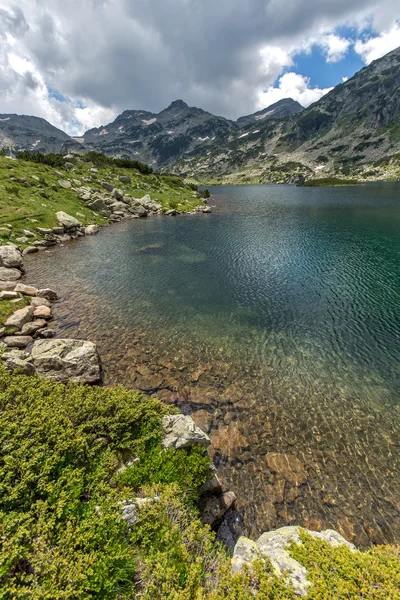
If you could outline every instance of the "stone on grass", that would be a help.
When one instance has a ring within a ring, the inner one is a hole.
[[[51,308],[43,305],[42,305],[35,308],[33,314],[35,318],[42,319],[51,319],[52,315],[52,313]]]
[[[57,211],[56,216],[58,221],[66,230],[80,227],[82,225],[80,221],[79,221],[74,217],[70,215],[69,215],[63,211]]]
[[[11,348],[24,348],[34,341],[32,337],[28,336],[20,335],[22,336],[6,336],[3,340],[5,344]]]
[[[94,224],[90,225],[85,228],[85,235],[94,235],[94,234],[98,233],[99,229],[100,229],[98,225],[97,225]]]
[[[130,184],[131,182],[131,177],[129,176],[125,176],[125,175],[123,176],[119,176],[119,178],[118,178],[120,182],[126,184]]]
[[[192,445],[200,445],[206,447],[210,445],[210,438],[200,429],[196,426],[192,418],[186,415],[179,414],[164,417],[162,421],[162,425],[164,433],[162,444],[165,449],[174,448],[176,449],[188,447]]]
[[[23,265],[23,261],[21,253],[17,248],[11,245],[0,246],[0,267],[11,268],[15,268],[20,269]]]
[[[7,300],[18,298],[18,293],[14,291],[9,291],[5,290],[0,292],[0,299]]]
[[[65,382],[96,383],[100,381],[101,377],[101,365],[96,345],[89,341],[70,339],[59,339],[55,340],[41,340],[35,341],[32,351],[32,361],[38,374],[42,376],[58,382]]]
[[[54,301],[58,299],[58,297],[57,293],[53,290],[49,288],[42,288],[44,289],[39,289],[37,292],[37,297],[44,298],[48,300],[49,301]]]
[[[64,189],[68,189],[72,187],[72,185],[70,181],[66,180],[58,180],[58,183],[60,187]]]
[[[291,556],[288,547],[292,541],[301,545],[300,530],[299,526],[289,526],[273,531],[263,533],[256,542],[241,537],[236,544],[232,561],[232,570],[238,573],[245,564],[249,565],[259,556],[268,558],[271,562],[276,575],[280,577],[285,577],[287,582],[291,584],[296,594],[300,596],[306,596],[311,585],[307,578],[307,569]],[[319,532],[304,530],[313,537],[326,541],[334,547],[345,545],[352,551],[356,551],[355,546],[347,541],[339,534],[331,529]]]
[[[15,287],[15,292],[18,292],[24,295],[31,296],[36,296],[37,292],[38,291],[36,287],[23,284],[24,283],[17,283]]]
[[[33,320],[33,308],[30,306],[17,310],[5,321],[5,326],[14,326],[20,329],[27,323]]]
[[[110,192],[114,192],[113,191],[115,187],[114,185],[106,182],[101,182],[101,186],[106,190]]]

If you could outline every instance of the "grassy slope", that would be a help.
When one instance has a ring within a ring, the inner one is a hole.
[[[83,186],[87,186],[93,189],[101,189],[100,181],[110,181],[127,194],[139,198],[149,193],[152,199],[162,203],[163,209],[176,208],[180,210],[190,210],[200,203],[195,192],[178,177],[150,175],[143,175],[134,169],[125,169],[107,166],[98,168],[98,174],[88,174],[91,163],[77,161],[72,172],[59,167],[55,168],[44,164],[38,164],[21,160],[11,160],[0,156],[0,228],[10,223],[13,227],[12,235],[0,230],[0,239],[12,241],[16,238],[24,235],[22,230],[27,229],[35,233],[35,227],[53,227],[58,225],[55,213],[61,210],[73,216],[80,212],[79,219],[86,225],[93,223],[105,224],[104,218],[90,210],[73,190],[61,188],[56,181],[63,179],[75,179]],[[118,175],[129,175],[132,179],[132,184],[121,184],[118,180]],[[23,183],[11,180],[13,177],[17,179],[26,179],[30,187]],[[89,183],[83,180],[90,175],[94,181]],[[42,239],[39,234],[36,239]],[[57,186],[53,191],[52,185]]]
[[[66,386],[39,379],[6,374],[0,367],[0,599],[67,600],[101,599],[120,600],[249,600],[295,600],[294,593],[272,574],[269,564],[259,563],[252,574],[230,575],[230,559],[215,541],[213,534],[199,522],[195,507],[198,487],[209,477],[209,461],[204,450],[199,448],[164,451],[161,446],[160,418],[174,410],[153,399],[120,388],[112,389],[71,384]],[[304,537],[304,545],[291,551],[308,568],[313,585],[308,597],[321,600],[363,599],[400,600],[400,563],[398,550],[386,547],[352,555],[346,548],[332,549],[329,545]],[[121,517],[121,502],[137,496],[157,497],[158,501],[147,504],[140,512],[140,521],[129,530]],[[121,465],[133,459],[137,462],[120,472]]]

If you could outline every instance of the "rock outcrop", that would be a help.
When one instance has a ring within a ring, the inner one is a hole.
[[[55,381],[65,383],[71,382],[88,383],[98,383],[101,379],[101,364],[97,349],[95,344],[89,341],[70,339],[58,339],[54,340],[39,340],[34,343],[32,350],[32,362],[36,370],[37,374]]]
[[[309,589],[310,583],[307,579],[307,569],[291,556],[288,548],[291,542],[301,545],[300,530],[299,526],[289,526],[273,531],[263,533],[256,542],[244,537],[239,538],[234,550],[232,561],[232,570],[237,573],[246,565],[250,566],[254,560],[265,557],[270,560],[276,574],[281,577],[285,577],[288,583],[292,585],[296,595],[305,596]],[[328,529],[320,532],[304,530],[313,537],[327,542],[335,547],[345,545],[352,551],[356,551],[356,547],[336,532]]]
[[[192,418],[189,416],[179,414],[164,417],[162,423],[164,434],[162,444],[164,448],[176,448],[174,449],[185,448],[196,444],[206,447],[210,446],[210,438],[200,429],[196,426]]]

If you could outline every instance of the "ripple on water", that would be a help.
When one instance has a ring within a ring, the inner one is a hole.
[[[287,186],[220,188],[214,190],[217,209],[211,219],[182,217],[177,219],[156,218],[120,224],[78,243],[26,259],[30,282],[56,287],[62,299],[55,308],[57,330],[67,337],[88,337],[98,343],[109,385],[120,383],[151,393],[189,413],[212,436],[212,455],[226,484],[236,491],[246,533],[254,537],[264,530],[295,522],[312,528],[333,527],[358,544],[400,541],[400,433],[399,390],[400,284],[399,185],[373,186],[345,189],[305,189]]]

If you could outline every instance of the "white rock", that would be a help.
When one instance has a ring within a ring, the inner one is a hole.
[[[297,595],[302,596],[306,595],[310,586],[310,583],[307,578],[307,569],[293,558],[290,555],[288,548],[292,541],[301,545],[300,530],[298,526],[291,526],[281,528],[275,531],[266,532],[261,535],[257,542],[253,542],[245,538],[240,538],[236,544],[232,561],[232,569],[237,572],[242,569],[244,564],[250,565],[258,556],[269,558],[276,574],[281,577],[285,577],[288,583],[292,585],[294,590]],[[339,534],[332,530],[327,530],[320,532],[304,530],[314,538],[323,540],[335,547],[342,545],[346,546],[352,551],[356,551],[355,546],[347,541]]]
[[[31,296],[36,296],[38,291],[36,287],[23,284],[24,283],[17,283],[14,289],[15,291],[24,295]]]
[[[23,261],[21,252],[13,245],[0,246],[0,267],[11,268],[15,268],[20,269],[23,265]]]
[[[62,225],[66,230],[81,226],[81,223],[74,217],[70,215],[69,215],[63,211],[58,211],[56,214],[57,219],[61,226]]]
[[[55,340],[39,340],[34,343],[32,351],[32,361],[38,374],[42,376],[58,382],[65,382],[95,383],[101,380],[101,365],[96,346],[90,341],[67,339],[57,339]]]
[[[97,225],[94,224],[90,225],[85,228],[85,235],[94,235],[94,234],[98,233],[99,229],[100,229],[98,225]]]
[[[192,418],[186,415],[179,414],[164,417],[162,421],[162,425],[164,433],[162,444],[164,448],[181,448],[188,447],[192,445],[200,445],[206,447],[210,445],[210,438],[200,429],[196,426]]]

